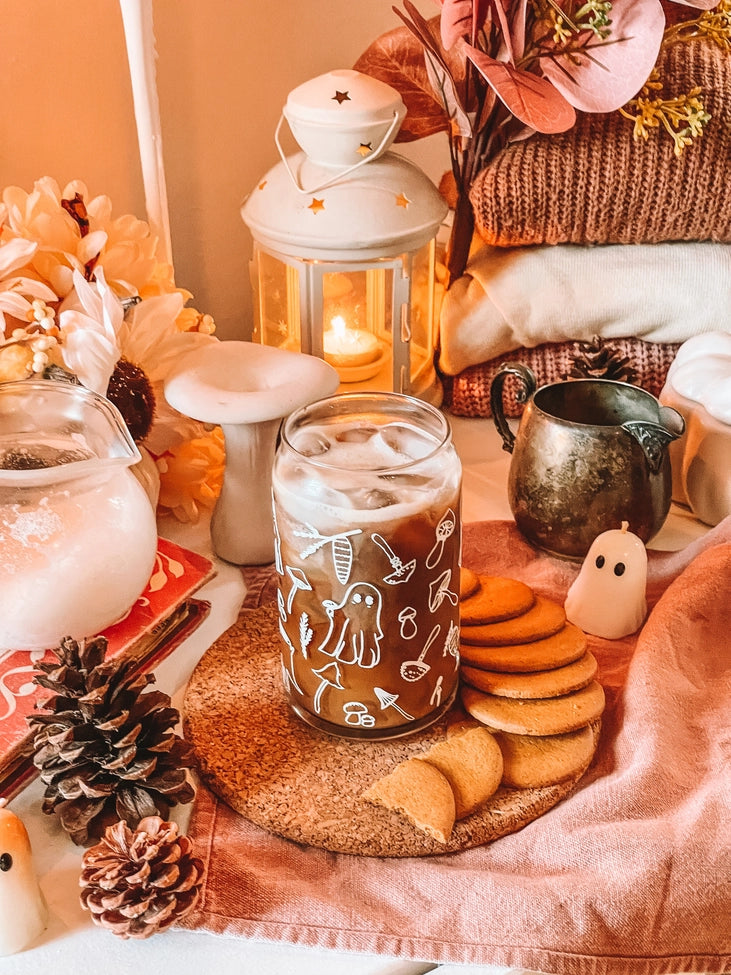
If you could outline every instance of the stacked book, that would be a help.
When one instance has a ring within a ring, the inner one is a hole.
[[[146,588],[124,618],[109,627],[100,635],[107,639],[107,658],[122,656],[135,658],[139,672],[150,670],[173,651],[208,615],[210,604],[192,595],[215,574],[213,562],[164,538],[159,538],[157,554],[152,574]],[[47,692],[32,681],[39,661],[54,661],[55,656],[51,649],[45,651],[9,650],[0,652],[0,795],[10,800],[36,776],[33,760],[32,738],[26,720],[36,706],[41,705]]]

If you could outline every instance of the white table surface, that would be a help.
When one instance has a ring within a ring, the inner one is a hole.
[[[152,972],[174,975],[238,975],[243,972],[258,975],[364,975],[414,975],[438,969],[440,975],[518,975],[519,970],[495,966],[436,965],[429,961],[415,962],[384,957],[317,950],[216,936],[200,932],[168,931],[143,941],[123,940],[93,925],[77,899],[82,849],[72,844],[53,816],[44,815],[40,809],[42,790],[37,779],[10,803],[9,808],[21,818],[29,831],[38,877],[49,908],[49,923],[43,935],[27,950],[0,960],[0,975],[80,975],[86,967],[95,975],[145,975]],[[463,522],[511,518],[505,484],[510,461],[491,420],[450,417],[455,440],[464,467]],[[190,673],[206,649],[236,618],[245,592],[240,569],[217,560],[217,576],[196,594],[212,603],[210,616],[174,653],[156,668],[157,687],[171,695],[175,706],[181,709],[183,693]],[[649,547],[678,550],[708,530],[686,511],[673,506],[663,529]],[[167,519],[160,524],[160,533],[213,559],[207,521],[188,527]],[[188,825],[189,806],[170,813],[184,832]]]

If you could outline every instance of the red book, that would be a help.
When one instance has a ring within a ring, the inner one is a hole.
[[[138,659],[138,670],[148,670],[163,659],[205,619],[211,605],[191,596],[216,573],[211,560],[160,537],[155,565],[147,586],[125,617],[99,634],[107,639],[107,660],[122,654]],[[13,650],[0,652],[0,795],[10,798],[35,776],[32,760],[32,740],[26,718],[49,693],[32,681],[39,661],[53,661],[57,658],[50,649],[46,651]]]

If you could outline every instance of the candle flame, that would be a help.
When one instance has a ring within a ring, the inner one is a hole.
[[[336,336],[341,338],[344,337],[347,330],[346,322],[343,316],[338,315],[331,318],[331,326],[332,330]]]

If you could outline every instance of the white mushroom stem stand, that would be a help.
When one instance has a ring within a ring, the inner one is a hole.
[[[226,462],[222,490],[212,517],[211,532],[214,551],[220,558],[237,565],[266,564],[274,560],[274,539],[271,502],[271,474],[278,430],[282,419],[298,408],[335,392],[339,384],[338,374],[333,367],[317,357],[247,342],[225,341],[204,346],[184,357],[165,385],[165,396],[169,404],[180,413],[203,422],[221,426],[225,437]]]

